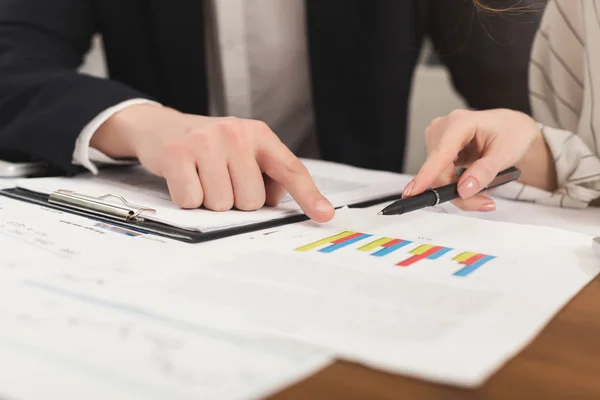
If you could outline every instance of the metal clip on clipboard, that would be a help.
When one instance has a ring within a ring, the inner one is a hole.
[[[123,221],[135,221],[133,222],[145,221],[141,213],[155,213],[157,210],[129,203],[126,199],[119,195],[109,194],[98,197],[89,196],[66,190],[59,190],[49,195],[48,201],[51,203],[74,209],[107,217],[119,219]],[[107,198],[114,198],[120,201],[120,203],[106,202]]]

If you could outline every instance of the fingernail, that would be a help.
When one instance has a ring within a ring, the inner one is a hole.
[[[487,212],[494,211],[496,210],[496,206],[495,203],[487,203],[489,204],[485,204],[478,210],[482,212]]]
[[[469,177],[460,184],[458,188],[459,195],[464,199],[472,197],[480,191],[480,186],[478,181],[474,177]]]
[[[411,194],[413,189],[414,189],[415,184],[414,180],[407,185],[403,192],[403,197],[407,197]]]
[[[316,204],[316,211],[322,213],[329,213],[333,211],[334,211],[332,204],[325,200],[319,200]]]

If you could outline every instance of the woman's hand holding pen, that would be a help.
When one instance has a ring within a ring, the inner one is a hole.
[[[185,208],[196,208],[202,206],[215,211],[224,211],[235,207],[241,210],[254,210],[267,205],[276,205],[287,191],[310,218],[318,222],[325,222],[333,218],[334,209],[330,202],[321,194],[302,162],[292,153],[263,122],[233,118],[216,118],[185,114],[169,108],[155,105],[135,105],[115,114],[92,137],[91,145],[110,157],[117,158],[136,157],[151,172],[166,179],[172,199],[179,206]]]
[[[430,187],[442,186],[457,181],[460,199],[452,202],[465,211],[495,211],[495,203],[491,198],[478,193],[490,183],[499,172],[512,166],[518,167],[521,171],[520,182],[548,190],[553,190],[556,186],[556,175],[551,154],[545,143],[540,127],[534,120],[525,114],[515,111],[503,109],[483,111],[456,110],[446,116],[434,119],[425,132],[428,157],[415,178],[406,186],[403,196],[407,197],[421,193]],[[466,167],[465,172],[458,178],[456,171],[458,167]]]

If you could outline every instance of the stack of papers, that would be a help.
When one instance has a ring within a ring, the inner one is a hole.
[[[596,207],[591,207],[584,209],[560,208],[535,204],[521,201],[514,201],[496,197],[494,200],[497,206],[497,210],[493,212],[466,212],[459,210],[452,205],[447,203],[439,206],[439,210],[444,210],[450,213],[467,217],[482,219],[501,222],[512,222],[522,224],[544,226],[551,226],[557,228],[594,235],[600,235],[600,208]]]
[[[103,289],[66,283],[53,279],[54,284],[70,291],[114,298],[187,320],[201,321],[256,337],[282,338],[326,349],[343,358],[386,370],[433,381],[473,388],[481,384],[532,340],[553,316],[600,271],[600,265],[592,249],[590,236],[551,228],[493,222],[451,215],[416,212],[397,217],[378,216],[370,210],[341,209],[332,223],[321,225],[305,222],[255,234],[245,241],[219,241],[197,253],[190,246],[163,259],[169,270],[154,269],[136,277],[135,282],[109,282]],[[161,256],[153,258],[155,263],[161,263]]]
[[[4,279],[0,289],[0,369],[0,397],[31,399],[52,397],[69,398],[256,398],[272,393],[317,371],[337,357],[413,377],[465,387],[479,386],[534,338],[549,320],[576,294],[600,272],[600,265],[591,245],[593,226],[576,226],[579,218],[595,211],[581,210],[566,231],[541,225],[557,214],[566,225],[572,210],[535,208],[536,217],[527,204],[507,202],[506,220],[531,222],[534,226],[482,219],[500,214],[460,214],[450,205],[398,216],[376,215],[383,205],[364,209],[339,208],[333,221],[324,225],[308,221],[195,245],[189,245],[48,208],[0,197],[0,249],[0,270]],[[214,229],[272,219],[301,212],[291,199],[280,207],[251,213],[215,213],[204,210],[181,211],[172,205],[163,181],[136,167],[127,171],[104,171],[97,177],[36,179],[18,182],[22,188],[48,194],[63,189],[98,196],[117,191],[132,202],[157,209],[159,221],[190,229]],[[410,177],[309,161],[307,165],[323,191],[338,206],[400,192]],[[352,176],[352,183],[339,179],[333,176]]]
[[[30,400],[53,399],[128,400],[133,398],[154,399],[233,399],[260,398],[297,382],[331,363],[333,354],[313,347],[274,339],[268,341],[197,320],[182,320],[144,306],[140,307],[119,301],[103,289],[115,282],[133,282],[131,290],[136,291],[138,277],[157,268],[167,272],[170,264],[152,263],[151,259],[161,252],[168,251],[172,254],[188,246],[117,228],[88,219],[0,197],[0,272],[2,276],[0,289],[0,398]],[[93,286],[103,292],[100,296],[69,291],[60,285],[68,282],[78,287]],[[203,245],[198,245],[196,255],[201,257]],[[62,283],[54,286],[53,278]]]
[[[302,214],[300,207],[288,194],[277,207],[267,207],[251,212],[235,211],[215,212],[204,209],[188,210],[184,212],[172,202],[165,180],[152,174],[140,166],[124,169],[104,170],[98,175],[84,174],[71,178],[41,178],[20,180],[17,184],[20,188],[48,195],[59,190],[66,190],[89,196],[97,197],[109,194],[117,194],[125,198],[128,202],[156,210],[154,214],[142,214],[146,219],[189,230],[207,232],[280,219],[291,216]],[[303,160],[320,190],[336,207],[355,204],[394,195],[399,196],[407,182],[406,177],[393,173],[369,170],[316,160]]]

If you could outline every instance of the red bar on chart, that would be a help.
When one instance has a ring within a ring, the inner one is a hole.
[[[403,267],[408,267],[414,264],[423,259],[425,259],[439,251],[445,248],[442,246],[435,246],[420,254],[416,255],[415,255],[395,265]]]
[[[477,254],[460,263],[461,264],[470,266],[486,256],[485,254]]]
[[[363,233],[357,232],[345,237],[339,238],[329,243],[333,244],[340,244],[351,240],[363,235]]]
[[[381,249],[373,253],[372,252],[372,256],[379,257],[383,257],[388,255],[408,245],[413,242],[400,239],[394,239],[382,245],[381,244]]]
[[[400,239],[394,239],[384,244],[382,244],[382,247],[387,248],[394,246],[400,243],[404,242],[404,240]]]

